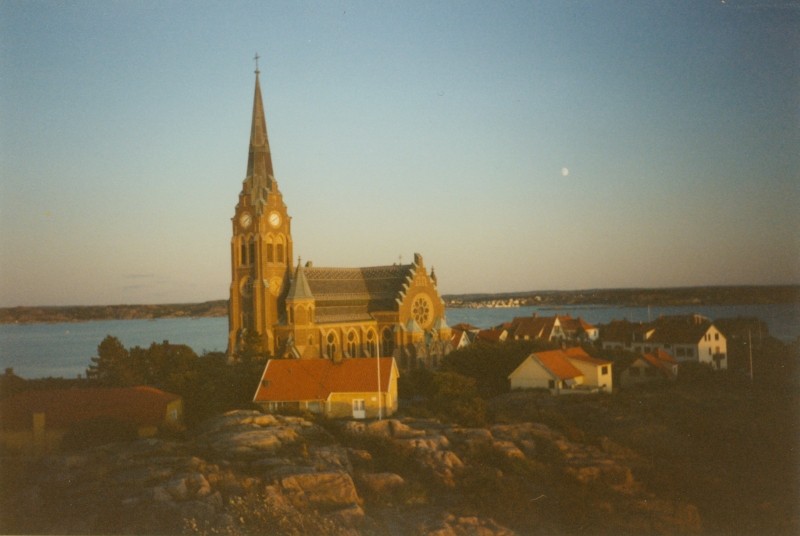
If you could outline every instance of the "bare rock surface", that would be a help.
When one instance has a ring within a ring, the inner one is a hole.
[[[558,513],[564,498],[553,499],[553,482],[570,482],[575,490],[593,489],[586,497],[599,512],[613,513],[622,510],[630,521],[618,531],[629,533],[696,533],[703,525],[695,507],[671,502],[649,493],[634,479],[635,454],[605,439],[596,446],[573,442],[560,433],[538,423],[503,424],[484,428],[469,428],[427,419],[390,419],[374,422],[339,422],[323,428],[301,418],[267,415],[254,411],[235,411],[213,418],[179,440],[147,439],[98,447],[79,453],[66,453],[32,461],[23,482],[4,503],[11,513],[1,528],[20,533],[197,534],[372,534],[505,535],[528,532],[530,520],[537,520],[535,533],[560,532]],[[496,512],[485,506],[495,500]]]

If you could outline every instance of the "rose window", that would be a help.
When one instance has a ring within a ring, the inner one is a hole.
[[[420,296],[413,302],[412,309],[412,314],[415,320],[421,327],[425,327],[429,322],[431,311],[430,302],[426,297]]]

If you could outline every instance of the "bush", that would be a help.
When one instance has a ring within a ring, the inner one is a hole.
[[[69,451],[83,450],[84,449],[109,443],[133,441],[138,438],[137,426],[133,423],[120,421],[112,418],[97,418],[80,422],[72,426],[62,439],[62,448]]]

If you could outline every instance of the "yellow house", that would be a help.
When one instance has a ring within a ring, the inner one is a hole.
[[[126,388],[97,388],[42,390],[25,391],[2,401],[2,431],[0,438],[3,446],[14,450],[31,449],[38,452],[54,450],[60,446],[65,435],[80,425],[94,422],[115,423],[133,429],[139,437],[153,437],[162,426],[179,426],[183,418],[183,406],[181,397],[152,387],[139,386]]]
[[[555,350],[531,353],[508,377],[512,390],[519,389],[547,389],[553,394],[564,394],[591,393],[601,391],[612,392],[612,377],[611,362],[593,358],[580,348],[570,348],[565,350]]]
[[[351,358],[334,361],[322,358],[310,359],[272,359],[267,362],[253,400],[266,412],[297,411],[307,411],[335,418],[349,418],[360,419],[390,416],[396,412],[398,407],[397,384],[399,373],[396,361],[392,358]]]
[[[612,369],[612,362],[592,357],[581,347],[572,347],[564,350],[564,353],[571,364],[578,368],[584,376],[584,384],[596,387],[605,392],[612,392],[613,388]]]

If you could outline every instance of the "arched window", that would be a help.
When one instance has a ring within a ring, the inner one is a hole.
[[[240,265],[246,265],[247,263],[247,248],[246,243],[244,239],[242,239],[242,241],[240,245]]]
[[[271,238],[269,238],[266,246],[267,248],[267,262],[274,262],[274,246]]]
[[[336,337],[334,332],[330,332],[327,336],[326,341],[326,354],[328,358],[333,359],[336,355],[337,348],[336,341]]]
[[[354,330],[350,330],[347,335],[346,349],[346,356],[352,358],[357,356],[357,346],[358,342],[357,340],[357,336]]]
[[[394,340],[392,330],[390,327],[385,327],[382,332],[382,349],[381,353],[385,356],[391,356],[394,351]]]
[[[255,260],[256,256],[255,254],[255,250],[256,246],[254,238],[250,238],[249,243],[249,247],[248,264],[252,264]]]
[[[375,331],[369,330],[366,335],[366,352],[368,357],[379,357],[376,350],[376,346],[377,340],[376,341]]]
[[[284,262],[284,244],[279,242],[277,245],[277,249],[276,260],[277,262],[282,263]]]

